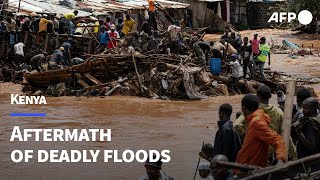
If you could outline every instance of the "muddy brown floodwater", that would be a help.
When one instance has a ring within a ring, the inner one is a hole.
[[[121,150],[130,149],[135,151],[139,149],[147,150],[152,149],[160,150],[167,149],[171,151],[170,155],[172,159],[170,163],[163,164],[163,170],[177,179],[191,179],[198,159],[198,153],[203,141],[212,143],[217,127],[218,116],[217,111],[220,104],[227,102],[233,104],[235,111],[240,109],[239,104],[241,96],[214,98],[202,101],[184,101],[174,102],[131,97],[108,97],[104,98],[94,97],[90,98],[82,97],[69,97],[47,98],[47,105],[10,105],[10,94],[0,96],[1,105],[0,140],[1,161],[0,165],[1,175],[10,179],[46,179],[138,179],[145,171],[143,164],[135,163],[103,163],[103,158],[97,163],[37,163],[33,161],[26,163],[12,163],[9,154],[15,149],[31,149],[35,150],[42,149],[79,149],[95,150],[112,149]],[[71,129],[86,128],[112,129],[112,142],[106,142],[9,142],[13,126],[20,126],[20,128],[67,128]],[[45,112],[48,116],[41,118],[32,118],[10,117],[9,114],[15,112]]]
[[[102,150],[106,149],[122,151],[128,149],[135,151],[141,149],[148,150],[153,149],[157,150],[170,149],[171,162],[163,164],[163,170],[178,180],[192,179],[198,159],[198,155],[203,141],[207,143],[213,143],[214,135],[217,130],[218,108],[222,103],[229,103],[233,105],[234,111],[232,118],[234,119],[235,113],[240,110],[240,103],[242,96],[224,97],[216,97],[200,101],[166,101],[134,97],[115,96],[102,98],[98,97],[67,97],[47,98],[48,105],[10,105],[10,93],[16,93],[20,91],[20,87],[10,83],[0,84],[0,180],[4,179],[13,180],[30,180],[47,179],[51,180],[68,179],[104,179],[111,180],[126,179],[135,180],[145,173],[144,165],[136,162],[130,163],[104,163],[101,155],[97,163],[38,163],[34,161],[27,163],[12,163],[10,153],[16,149],[48,150],[52,149],[63,150]],[[106,129],[112,129],[112,142],[9,142],[14,125],[23,128],[52,128],[87,129],[91,128]],[[293,59],[288,58],[287,55],[272,55],[271,69],[294,75],[309,75],[313,77],[320,77],[319,71],[320,58],[315,56]],[[261,30],[259,33],[280,42],[285,38],[303,43],[300,36],[294,36],[290,31],[272,30]],[[33,118],[10,117],[9,114],[15,112],[37,112],[46,113],[47,117]],[[320,95],[319,85],[313,85],[316,92]],[[219,36],[209,36],[205,36],[209,40]],[[244,34],[253,34],[254,31],[245,31]],[[277,98],[273,97],[271,103],[275,103]]]

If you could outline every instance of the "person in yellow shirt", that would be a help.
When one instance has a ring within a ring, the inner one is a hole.
[[[260,73],[260,77],[261,79],[265,79],[264,72],[264,65],[268,58],[268,64],[270,67],[270,48],[268,44],[266,44],[266,39],[267,38],[263,37],[261,38],[260,39],[260,43],[259,50],[258,61],[257,59],[256,63],[259,68]]]
[[[52,21],[47,19],[47,16],[44,15],[43,18],[40,19],[39,26],[39,32],[38,30],[39,33],[44,32],[48,31],[47,30],[47,27],[48,23],[54,24],[53,23]]]
[[[63,20],[67,28],[69,34],[71,32],[72,28],[72,24],[74,20],[78,14],[78,11],[76,10],[73,12],[64,14],[64,16]]]
[[[98,33],[99,31],[99,25],[100,27],[99,21],[96,21],[94,24],[95,27],[93,28],[94,32],[94,33]]]
[[[126,15],[126,19],[124,21],[124,25],[122,31],[122,32],[124,35],[128,35],[128,33],[132,31],[135,21],[129,16],[131,15]]]

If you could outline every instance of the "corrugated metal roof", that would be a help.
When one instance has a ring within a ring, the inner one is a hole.
[[[225,0],[198,0],[198,1],[211,2],[221,2]]]
[[[25,12],[29,12],[48,13],[52,13],[63,14],[72,12],[73,10],[60,5],[52,4],[38,1],[32,0],[21,0],[21,2],[20,9]],[[9,0],[9,7],[12,8],[16,9],[18,8],[19,0]],[[79,10],[79,14],[76,16],[81,17],[86,17],[92,15],[92,13],[87,12]]]
[[[90,0],[76,1],[72,2],[72,0],[67,0],[76,4],[76,9],[92,9],[93,14],[104,14],[110,12],[118,12],[130,10],[146,9],[142,6],[148,7],[148,0],[117,0],[119,1],[111,0]],[[65,7],[66,6],[59,5],[57,0],[49,0],[50,3],[46,3],[39,0],[21,0],[21,11],[28,12],[47,12],[51,13],[64,14],[72,11],[73,9]],[[156,0],[163,8],[173,8],[177,9],[182,8],[188,8],[189,4],[172,1],[166,0]],[[17,9],[19,0],[9,0],[9,7]],[[89,16],[92,14],[84,11],[79,10],[79,17]]]
[[[248,2],[285,2],[288,0],[248,0]]]

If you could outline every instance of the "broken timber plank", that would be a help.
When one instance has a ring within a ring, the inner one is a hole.
[[[90,87],[86,82],[81,79],[80,78],[77,82],[83,86],[83,87],[88,88]]]
[[[104,84],[90,74],[88,73],[86,73],[85,76],[86,77],[93,82],[98,85],[101,85]]]

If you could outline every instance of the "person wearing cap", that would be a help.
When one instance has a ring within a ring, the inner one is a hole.
[[[162,167],[162,163],[161,158],[157,161],[156,162],[152,162],[151,163],[150,158],[148,158],[145,164],[146,171],[147,175],[141,177],[139,180],[160,180],[158,179],[165,180],[173,180],[173,178],[167,175],[162,171],[161,172]]]
[[[232,54],[231,57],[231,62],[228,63],[229,67],[230,65],[232,69],[232,71],[229,82],[231,87],[238,93],[241,94],[241,92],[237,87],[237,83],[238,83],[240,78],[242,75],[243,71],[242,66],[241,66],[239,61],[238,56],[237,54]]]
[[[260,76],[261,79],[265,79],[264,72],[264,66],[268,58],[268,64],[270,67],[270,48],[268,44],[266,44],[266,39],[267,38],[263,37],[261,39],[260,37],[259,54],[257,58],[256,64],[259,68]]]
[[[217,154],[212,160],[210,164],[210,168],[213,178],[213,179],[220,180],[233,180],[235,179],[231,171],[226,168],[227,167],[222,166],[217,163],[218,161],[223,162],[229,162],[228,158],[224,155],[220,154]]]
[[[254,33],[254,37],[251,41],[250,39],[251,48],[252,46],[252,51],[254,59],[255,61],[256,59],[259,54],[259,45],[260,43],[258,37],[258,33]]]
[[[124,21],[124,25],[122,31],[122,32],[124,35],[128,35],[129,32],[131,32],[135,23],[135,22],[131,17],[129,14],[127,14],[125,19]]]
[[[50,59],[49,62],[49,70],[53,70],[62,69],[60,68],[61,66],[59,65],[64,65],[63,57],[63,53],[64,49],[65,48],[61,47],[60,48],[55,50],[53,54],[52,54]]]
[[[284,108],[286,96],[283,91],[277,91],[277,101],[280,109],[284,112]]]
[[[66,38],[65,42],[61,45],[64,49],[63,54],[63,60],[65,65],[69,66],[71,61],[71,45],[72,39],[70,38]]]
[[[280,136],[282,132],[283,112],[280,108],[275,105],[269,103],[270,98],[272,97],[271,90],[268,86],[262,85],[257,90],[257,95],[259,103],[259,109],[263,110],[270,118],[270,125],[269,123],[270,128],[274,131]],[[244,115],[241,115],[234,123],[234,127],[240,136],[244,137],[245,133],[247,130],[248,123],[247,122]],[[289,160],[293,160],[297,159],[297,152],[292,140],[290,140],[289,155]],[[269,159],[272,160],[274,159],[274,149],[270,148],[269,153]]]
[[[210,163],[208,162],[201,162],[200,164],[199,162],[198,172],[199,170],[199,175],[201,178],[201,180],[213,180],[213,176],[211,174],[210,167]]]
[[[107,49],[112,49],[117,47],[117,41],[119,41],[120,37],[119,33],[116,31],[116,27],[113,23],[110,27],[110,29],[112,30],[108,31],[108,36],[109,38],[107,47],[109,48]]]

